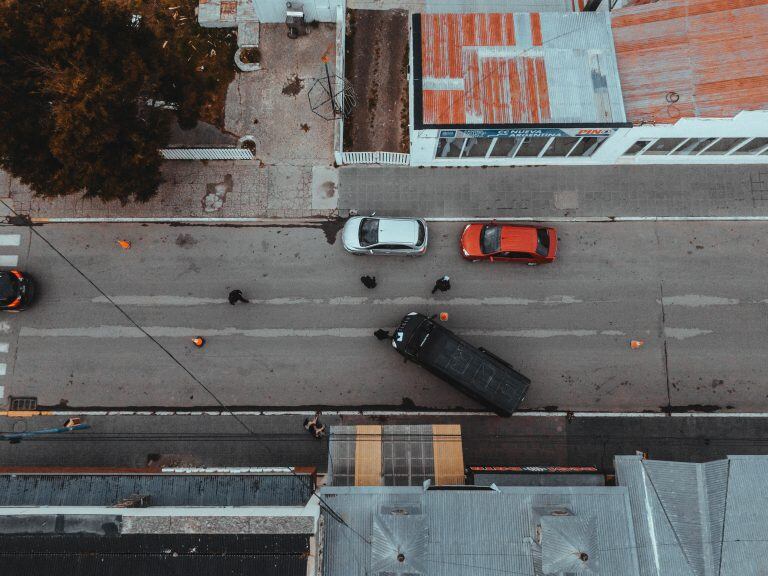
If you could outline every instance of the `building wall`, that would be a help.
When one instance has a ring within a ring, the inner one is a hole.
[[[336,8],[339,3],[338,0],[298,0],[293,2],[293,6],[302,5],[308,22],[316,21],[325,22],[335,22],[336,18]],[[286,0],[252,0],[254,4],[257,16],[259,21],[265,23],[284,23],[286,16]]]
[[[614,133],[603,140],[588,135],[566,139],[555,138],[524,142],[519,139],[466,140],[458,139],[452,142],[440,137],[440,130],[411,130],[411,164],[415,166],[470,166],[640,164],[737,164],[768,163],[768,110],[739,113],[735,118],[717,119],[685,118],[671,125],[647,125],[616,129]],[[526,151],[531,154],[531,150],[539,156],[520,156]]]

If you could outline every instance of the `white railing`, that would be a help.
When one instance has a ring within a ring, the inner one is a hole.
[[[405,153],[385,152],[344,152],[339,155],[342,164],[374,164],[391,165],[408,166],[410,161],[410,155]]]
[[[169,160],[252,160],[254,157],[252,151],[246,148],[170,148],[168,149],[161,149],[160,151],[164,159]]]

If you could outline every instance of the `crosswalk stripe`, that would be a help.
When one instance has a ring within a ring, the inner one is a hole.
[[[0,386],[0,398],[3,398],[4,396],[4,386]]]
[[[18,255],[0,255],[0,267],[13,267],[17,266],[18,262]]]
[[[19,246],[21,238],[19,234],[0,234],[0,246]]]
[[[7,353],[9,350],[9,343],[4,343],[0,342],[0,353]]]
[[[0,363],[0,376],[2,376],[6,374],[6,364],[4,363]]]

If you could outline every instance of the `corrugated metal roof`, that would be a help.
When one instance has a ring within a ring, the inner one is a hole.
[[[0,506],[112,506],[134,494],[149,495],[151,499],[150,506],[302,506],[309,500],[311,493],[309,477],[301,477],[294,475],[273,475],[231,474],[221,475],[127,474],[114,475],[106,474],[1,474],[0,479]]]
[[[732,576],[758,573],[754,570],[768,558],[768,456],[738,456],[702,464],[643,460],[636,456],[621,456],[614,459],[618,482],[629,490],[642,576]]]
[[[639,574],[626,489],[613,487],[520,487],[491,490],[425,490],[418,488],[353,487],[323,487],[322,494],[334,511],[372,544],[350,534],[348,528],[326,517],[324,548],[324,576],[347,576],[351,574],[378,574],[382,566],[391,573],[398,553],[404,555],[396,574],[409,572],[424,575],[452,576],[541,575],[541,565],[549,568],[565,566],[570,571],[628,576]],[[573,562],[565,554],[578,551]],[[382,536],[382,526],[386,528],[387,537]],[[386,553],[391,564],[384,564]]]
[[[742,110],[768,109],[768,0],[666,0],[646,5],[632,6],[613,11],[611,22],[628,120],[636,122],[647,121],[671,123],[682,117],[732,117]]]
[[[423,123],[427,125],[475,124],[608,123],[625,122],[625,117],[608,13],[604,12],[578,13],[420,14],[414,44],[417,51],[414,57],[420,60],[421,77],[415,83],[422,105]]]

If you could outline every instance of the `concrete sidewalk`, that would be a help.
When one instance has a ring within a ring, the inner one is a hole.
[[[343,216],[353,209],[362,214],[373,211],[392,216],[450,217],[464,218],[521,217],[534,219],[560,217],[674,216],[689,217],[733,216],[768,217],[768,166],[761,165],[655,166],[528,167],[492,168],[412,168],[347,166],[340,169],[339,212]]]
[[[262,165],[257,161],[171,161],[164,164],[162,170],[164,181],[155,197],[145,203],[130,203],[124,206],[116,201],[106,203],[98,199],[85,199],[78,195],[48,199],[36,196],[28,187],[0,170],[0,197],[11,199],[14,211],[34,219],[65,218],[289,218],[330,217],[334,215],[337,201],[336,170],[325,166]]]

